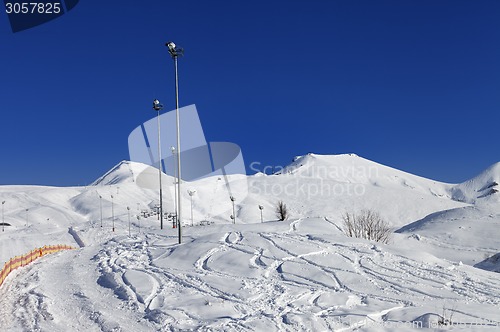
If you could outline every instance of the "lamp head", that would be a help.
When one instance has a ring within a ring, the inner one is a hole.
[[[166,43],[166,45],[169,49],[171,51],[175,50],[176,46],[175,43],[170,41],[171,42]]]
[[[163,107],[163,106],[158,99],[154,99],[153,104],[153,109],[157,111],[161,110]]]
[[[170,55],[174,58],[179,57],[177,56],[182,56],[184,51],[182,48],[177,46],[174,42],[170,41],[171,42],[167,42],[166,45],[168,47]]]

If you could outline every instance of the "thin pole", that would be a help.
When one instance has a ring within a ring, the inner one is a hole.
[[[29,224],[29,209],[26,209],[26,225],[28,228]]]
[[[160,110],[158,110],[157,120],[158,126],[158,150],[159,168],[158,166],[159,172],[159,213],[160,225],[160,229],[163,229],[163,221],[162,190],[162,160],[161,155],[162,157],[161,148],[161,135],[160,114]]]
[[[130,207],[127,207],[128,215],[128,222],[129,238],[131,235],[131,227],[130,212]]]
[[[172,153],[174,160],[174,182],[173,180],[174,188],[174,213],[173,224],[173,228],[176,228],[178,211],[177,208],[177,167],[176,165],[177,161],[176,152],[174,147],[172,147]]]
[[[114,210],[114,199],[113,195],[111,195],[112,203],[112,224],[113,222],[112,227],[112,231],[115,232],[115,225]]]
[[[2,232],[4,232],[5,228],[4,210],[4,206],[5,202],[4,200],[2,203]]]
[[[178,93],[179,95],[178,86],[178,69],[177,60],[178,56],[176,55],[174,56],[175,76],[175,84],[176,106],[176,115],[177,153],[177,198],[178,216],[177,220],[178,224],[178,241],[180,245],[182,242],[182,217],[181,194],[181,159],[180,126],[179,103]]]
[[[103,221],[102,206],[102,197],[103,196],[99,195],[100,201],[100,226],[102,229],[103,225]]]
[[[232,200],[233,212],[233,224],[235,224],[236,217],[235,212],[235,205],[234,200]]]
[[[191,195],[191,226],[194,226],[193,215],[193,196],[191,193],[190,197]]]

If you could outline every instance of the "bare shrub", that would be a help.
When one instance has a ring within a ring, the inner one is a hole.
[[[343,230],[346,235],[350,237],[360,238],[383,243],[388,243],[392,230],[388,223],[380,217],[380,216],[377,212],[370,210],[362,210],[359,214],[346,212],[343,216]]]
[[[444,306],[443,307],[443,313],[440,317],[439,315],[438,325],[441,326],[450,326],[454,325],[453,319],[454,311],[455,313],[455,308],[451,309],[449,309]]]
[[[279,201],[276,206],[275,213],[278,220],[283,221],[289,218],[289,211],[286,205],[283,201]]]

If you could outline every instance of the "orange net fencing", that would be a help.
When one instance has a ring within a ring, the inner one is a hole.
[[[24,255],[14,257],[5,263],[0,273],[0,286],[1,286],[9,274],[13,271],[20,267],[26,266],[37,259],[48,254],[55,253],[64,250],[71,250],[77,248],[67,245],[53,245],[49,246],[45,246],[35,249]]]

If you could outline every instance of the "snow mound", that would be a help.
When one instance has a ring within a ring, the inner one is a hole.
[[[405,226],[397,230],[396,233],[407,234],[406,240],[411,240],[415,250],[424,250],[438,257],[444,258],[452,261],[457,259],[457,252],[461,252],[459,260],[469,265],[474,265],[481,261],[485,255],[492,255],[498,252],[498,239],[500,236],[500,209],[493,209],[488,206],[470,206],[468,207],[458,208],[434,213],[422,219]],[[408,241],[405,241],[405,246],[409,245]]]
[[[452,190],[452,198],[455,200],[474,204],[479,202],[496,203],[500,202],[500,193],[499,195],[500,187],[500,161],[488,168],[477,176],[463,183],[456,185]]]
[[[500,253],[498,253],[494,255],[475,265],[475,267],[486,270],[500,273]]]

